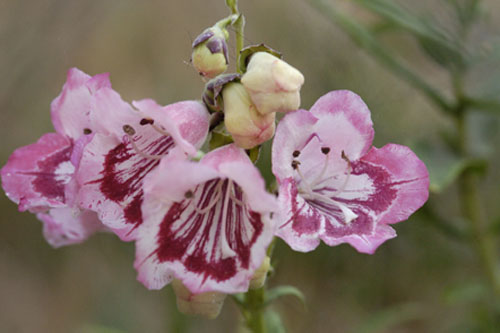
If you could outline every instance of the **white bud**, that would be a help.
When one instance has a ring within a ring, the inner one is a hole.
[[[242,77],[241,82],[247,90],[253,102],[261,114],[266,114],[274,112],[287,112],[297,110],[300,105],[300,89],[304,82],[304,77],[299,71],[282,60],[266,52],[257,52],[251,56],[246,72]]]

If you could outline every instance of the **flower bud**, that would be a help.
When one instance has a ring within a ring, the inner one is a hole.
[[[274,112],[288,112],[298,109],[300,104],[300,89],[304,81],[304,77],[299,71],[282,60],[266,52],[257,52],[252,55],[247,67],[247,71],[242,77],[241,82],[250,94],[251,99],[261,114],[266,114]]]
[[[227,32],[216,26],[207,29],[195,39],[192,45],[193,50],[191,58],[192,63],[199,73],[205,77],[212,78],[222,73],[227,69],[228,63],[228,51],[226,42]]]
[[[227,131],[231,134],[236,145],[245,149],[250,149],[270,139],[274,135],[275,127],[275,113],[264,114],[260,114],[250,99],[249,95],[242,84],[233,82],[226,85],[222,92],[224,107],[224,120]]]
[[[188,315],[195,315],[210,319],[215,319],[219,314],[223,305],[226,296],[227,295],[219,292],[207,292],[198,294],[194,294],[186,287],[183,284],[180,280],[174,279],[172,283],[173,289],[176,295],[177,305],[179,311]]]
[[[263,262],[259,268],[255,271],[250,281],[249,288],[250,289],[258,289],[264,286],[267,276],[267,274],[270,268],[270,257],[266,256],[263,261]]]

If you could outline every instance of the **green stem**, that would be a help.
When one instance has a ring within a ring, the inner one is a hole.
[[[487,233],[487,226],[482,211],[481,202],[477,187],[477,174],[471,169],[467,169],[462,174],[459,180],[459,187],[461,207],[464,217],[469,221],[471,230],[472,240],[482,264],[484,272],[490,284],[492,290],[496,296],[500,296],[500,272],[498,264],[498,259],[496,255],[496,249],[494,241]],[[457,124],[460,142],[460,148],[463,155],[468,157],[467,140],[466,113],[464,109],[457,115]]]
[[[238,14],[238,18],[234,21],[233,25],[235,34],[236,42],[236,57],[237,57],[236,61],[237,65],[239,63],[240,53],[244,46],[244,32],[245,20],[243,15],[239,12],[238,5],[238,0],[226,0],[226,4],[230,9],[233,16]],[[238,73],[242,74],[241,69],[237,68]]]
[[[254,333],[265,333],[266,329],[264,320],[265,296],[265,286],[258,289],[250,290],[245,294],[245,305],[246,313],[245,318],[247,327]]]

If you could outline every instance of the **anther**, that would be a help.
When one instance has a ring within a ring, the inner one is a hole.
[[[191,190],[187,190],[189,191],[185,192],[185,195],[184,195],[186,199],[190,199],[191,198],[194,196],[193,192]]]
[[[133,136],[131,135],[135,135],[136,132],[135,129],[131,126],[126,124],[126,125],[123,126],[123,131],[127,134]]]
[[[92,133],[92,130],[88,128],[84,128],[83,130],[83,134],[86,135],[88,135]]]
[[[143,118],[142,120],[141,118],[140,125],[143,125],[154,124],[154,120],[152,119],[147,118]]]
[[[330,147],[322,147],[321,150],[322,153],[326,155],[330,152]]]
[[[291,165],[294,170],[298,169],[298,167],[300,164],[301,163],[297,160],[293,160],[291,164]]]
[[[293,153],[293,157],[295,158],[299,157],[300,153],[300,151],[299,150],[295,150]]]

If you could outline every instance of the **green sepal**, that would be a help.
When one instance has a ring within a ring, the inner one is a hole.
[[[257,52],[267,52],[278,58],[282,59],[282,55],[280,52],[273,49],[262,43],[261,44],[248,46],[242,49],[239,56],[237,66],[239,73],[245,73],[247,68],[248,63],[251,55]]]

